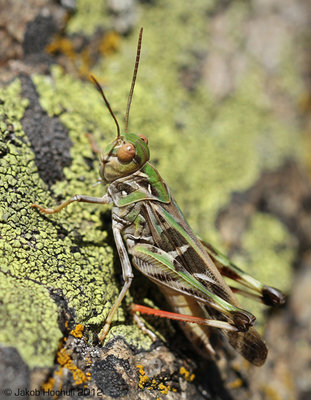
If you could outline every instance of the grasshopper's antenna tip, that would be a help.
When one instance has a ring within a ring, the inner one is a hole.
[[[124,131],[127,132],[128,130],[129,115],[131,103],[135,85],[137,74],[139,64],[141,48],[142,39],[143,31],[143,27],[141,27],[140,30],[138,41],[137,49],[136,58],[133,75],[132,82],[129,94],[126,112],[125,117],[125,127]]]
[[[89,78],[96,87],[101,94],[108,109],[115,122],[117,129],[117,138],[121,137],[120,136],[120,128],[117,120],[106,97],[103,90],[101,86],[95,77],[91,74],[90,73]]]

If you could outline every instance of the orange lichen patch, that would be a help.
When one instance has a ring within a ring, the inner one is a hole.
[[[143,366],[139,364],[135,366],[139,369],[139,371],[140,377],[138,386],[142,389],[146,387],[147,383],[148,382],[150,381],[149,377],[148,377],[143,369]]]
[[[147,382],[148,384],[149,380],[148,376],[144,376],[146,377],[142,377],[141,376],[140,381],[138,386],[142,389],[146,387],[147,387]]]
[[[180,375],[182,375],[186,381],[192,382],[195,378],[195,374],[190,374],[190,373],[186,368],[182,366],[179,371]]]
[[[135,366],[139,369],[140,379],[138,386],[142,389],[153,390],[157,390],[161,392],[162,394],[166,394],[170,391],[174,392],[178,392],[176,388],[172,388],[170,385],[166,385],[163,381],[158,381],[157,379],[153,378],[152,380],[149,378],[144,370],[142,365],[139,364]]]
[[[264,394],[264,398],[266,399],[277,400],[281,400],[282,398],[280,394],[273,388],[268,386],[269,385],[265,385],[263,388]]]
[[[99,45],[99,50],[101,54],[105,56],[110,55],[117,51],[119,47],[121,39],[120,35],[118,33],[114,32],[107,32],[103,37]]]
[[[90,71],[91,67],[94,63],[94,61],[92,57],[90,49],[86,48],[84,48],[81,53],[80,55],[79,62],[79,71],[80,75],[88,77],[90,75]]]
[[[144,370],[143,371],[143,366],[141,364],[137,364],[136,366],[139,370],[139,372],[141,375],[145,375],[146,374]]]
[[[65,55],[73,61],[76,57],[77,53],[75,51],[73,44],[70,39],[59,36],[57,36],[45,49],[49,54],[61,53]]]
[[[118,33],[110,31],[102,35],[95,35],[91,42],[82,43],[82,40],[76,40],[65,36],[59,35],[55,36],[54,40],[50,44],[46,46],[45,51],[54,56],[58,57],[58,63],[65,68],[65,70],[79,74],[82,77],[87,77],[91,74],[91,69],[100,57],[97,56],[108,56],[116,52],[120,45],[121,37]]]
[[[77,71],[80,75],[85,77],[89,76],[91,67],[95,61],[92,56],[90,49],[86,47],[81,50],[75,49],[74,43],[70,39],[65,37],[57,36],[53,42],[46,46],[45,50],[50,54],[56,55],[59,54],[65,56],[70,62],[69,64],[63,61],[60,61],[60,64],[64,64],[63,66],[66,68],[71,65],[72,66],[68,68],[72,68]]]
[[[62,388],[62,380],[61,380],[63,373],[63,368],[60,369],[55,371],[54,370],[53,376],[48,379],[48,381],[42,384],[41,387],[44,392],[49,392],[56,389],[59,390],[63,389]]]
[[[158,386],[158,388],[162,394],[167,394],[169,392],[170,386],[167,386],[162,383],[161,382]]]
[[[60,365],[61,367],[59,371],[60,372],[65,368],[69,370],[72,373],[75,385],[79,385],[86,382],[91,380],[91,378],[90,374],[86,374],[76,366],[65,348],[62,348],[58,351],[57,356],[57,361]]]
[[[233,381],[229,383],[227,384],[229,385],[227,385],[229,389],[235,389],[240,388],[243,384],[243,383],[242,379],[238,378]]]
[[[84,326],[81,324],[77,324],[74,329],[70,331],[70,335],[71,335],[77,338],[82,338],[84,329]]]
[[[43,383],[42,386],[41,385],[43,391],[46,392],[53,390],[55,388],[55,384],[56,382],[55,378],[51,377],[50,377],[47,382]]]
[[[92,363],[91,359],[88,357],[85,358],[86,364],[88,366],[90,366]],[[88,374],[90,373],[85,373]]]
[[[72,374],[74,382],[74,385],[78,385],[86,383],[91,380],[91,374],[88,372],[85,373],[75,365],[70,355],[67,350],[63,347],[61,347],[57,354],[56,360],[60,367],[60,368],[54,371],[53,377],[50,377],[48,381],[41,386],[44,391],[48,391],[54,389],[55,389],[56,381],[56,377],[60,377],[60,382],[64,374],[64,369],[69,370]],[[82,332],[83,330],[82,324],[80,327],[74,332]],[[62,386],[61,383],[58,389],[61,389]]]
[[[62,348],[58,351],[57,356],[57,363],[62,366],[65,366],[71,359],[68,353],[67,353],[65,348]]]

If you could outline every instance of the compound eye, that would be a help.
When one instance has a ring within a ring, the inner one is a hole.
[[[148,140],[147,137],[141,134],[137,135],[147,144],[148,144]]]
[[[123,145],[118,149],[117,154],[118,160],[121,162],[126,163],[130,162],[134,158],[136,151],[134,146],[130,143],[127,143]]]

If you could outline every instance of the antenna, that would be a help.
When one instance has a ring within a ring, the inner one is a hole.
[[[137,74],[139,64],[141,47],[142,40],[143,28],[141,28],[140,31],[138,41],[136,57],[136,61],[135,63],[133,75],[132,82],[129,94],[126,112],[125,119],[125,128],[124,130],[126,134],[128,132],[128,128],[129,114],[131,103],[135,85]]]
[[[100,92],[109,111],[115,122],[117,129],[117,138],[121,137],[120,136],[120,128],[117,120],[114,114],[106,97],[100,85],[96,79],[93,75],[89,75],[91,80],[97,88],[99,92]]]

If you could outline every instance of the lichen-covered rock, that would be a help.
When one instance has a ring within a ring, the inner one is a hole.
[[[301,379],[297,389],[283,382],[284,374],[294,381],[298,370],[284,365],[286,344],[275,347],[262,370],[247,372],[243,364],[217,363],[200,361],[185,343],[181,333],[168,323],[147,319],[174,351],[169,351],[160,340],[153,346],[134,324],[126,308],[132,299],[159,304],[163,301],[140,275],[129,294],[120,310],[103,349],[97,344],[96,337],[120,288],[121,272],[113,246],[109,207],[75,204],[53,216],[43,216],[29,206],[34,202],[51,207],[75,194],[104,195],[103,185],[92,186],[98,180],[97,163],[86,134],[91,132],[101,145],[115,136],[115,126],[97,92],[85,78],[92,72],[102,84],[121,125],[133,68],[138,26],[144,26],[142,54],[130,118],[130,129],[147,136],[150,142],[151,158],[170,187],[194,230],[220,248],[259,279],[286,291],[290,290],[293,262],[303,270],[310,263],[305,251],[310,244],[308,208],[310,203],[310,186],[302,167],[308,156],[302,116],[308,105],[309,91],[301,77],[306,68],[303,55],[308,53],[306,35],[308,24],[307,1],[275,0],[268,2],[217,1],[123,2],[108,2],[31,0],[22,10],[19,1],[11,1],[0,14],[0,77],[1,81],[0,98],[0,320],[0,371],[6,371],[9,364],[14,373],[0,377],[0,384],[15,391],[19,385],[47,391],[64,390],[74,399],[80,389],[88,397],[115,398],[219,398],[248,398],[250,390],[253,400],[286,391],[285,398],[293,398],[311,389]],[[271,326],[281,335],[283,325],[289,338],[292,327],[285,322],[294,315],[303,319],[303,303],[294,295],[290,307],[268,324],[268,346],[272,349],[277,338]],[[200,371],[193,381],[195,365],[184,354],[195,358]],[[294,337],[307,344],[307,336],[295,330]],[[261,309],[252,309],[264,326]],[[243,307],[254,307],[242,298]],[[301,354],[298,347],[292,343],[296,355]]]

